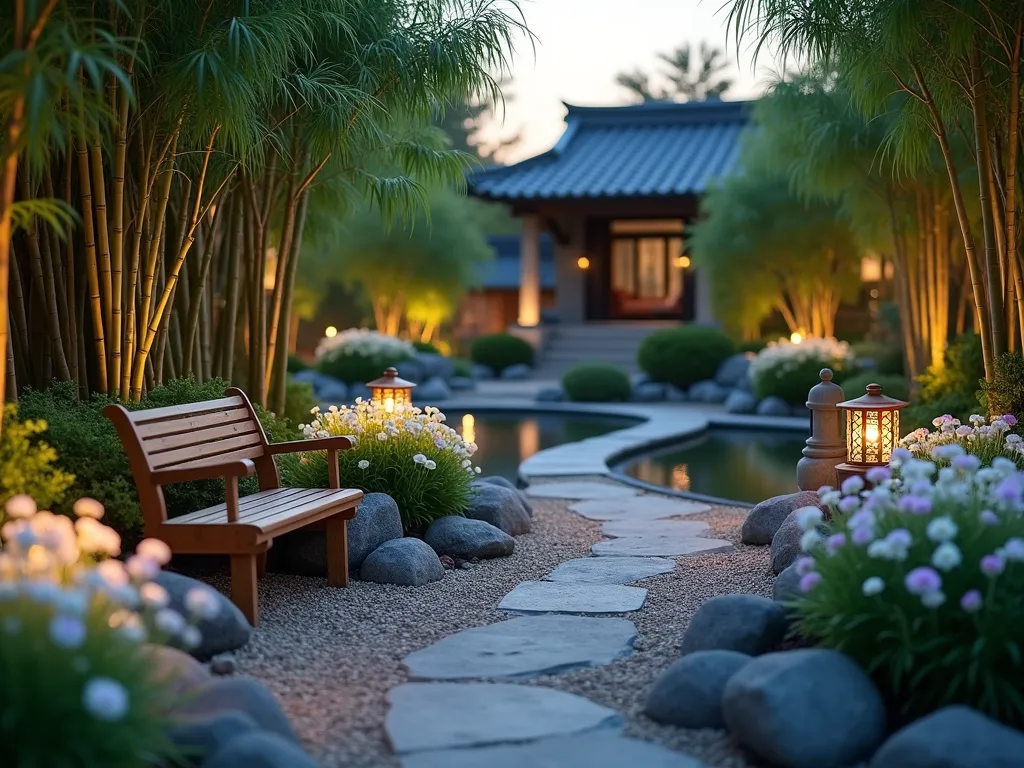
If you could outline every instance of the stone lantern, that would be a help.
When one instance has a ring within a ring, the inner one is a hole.
[[[398,377],[398,371],[393,367],[389,367],[383,372],[383,376],[366,384],[371,391],[373,404],[388,413],[392,413],[403,406],[411,405],[412,401],[411,390],[417,385]]]
[[[832,381],[833,371],[825,367],[820,372],[820,382],[809,390],[806,406],[811,412],[810,435],[802,452],[804,457],[797,463],[797,484],[800,489],[806,491],[816,491],[823,486],[838,487],[837,467],[847,459],[847,447],[842,432],[841,414],[837,406],[846,399],[842,388]]]

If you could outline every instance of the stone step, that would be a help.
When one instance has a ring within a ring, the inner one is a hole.
[[[527,581],[518,584],[499,604],[497,609],[520,614],[616,614],[636,611],[643,607],[647,593],[647,589],[611,584],[594,584],[562,583],[550,581]]]

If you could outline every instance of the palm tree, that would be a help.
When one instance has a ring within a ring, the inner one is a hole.
[[[702,101],[721,98],[733,84],[732,80],[721,76],[727,67],[723,50],[701,42],[697,57],[688,42],[669,54],[662,53],[657,56],[668,68],[660,74],[667,82],[666,86],[651,86],[651,76],[641,70],[617,75],[616,82],[642,101]]]

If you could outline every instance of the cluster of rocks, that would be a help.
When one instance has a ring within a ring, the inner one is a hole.
[[[463,516],[453,515],[441,517],[432,523],[421,538],[405,536],[400,511],[394,499],[384,493],[369,493],[365,495],[355,518],[348,523],[348,553],[350,570],[357,573],[360,580],[407,586],[419,586],[443,579],[446,565],[510,555],[515,547],[514,536],[530,532],[532,511],[525,495],[503,477],[485,477],[473,482],[469,506]],[[301,530],[282,536],[271,550],[270,568],[277,572],[324,577],[327,572],[326,532],[317,530]]]
[[[875,685],[854,661],[838,651],[813,648],[780,650],[789,631],[787,609],[778,601],[752,595],[732,594],[712,598],[699,608],[682,638],[681,655],[654,684],[647,697],[644,713],[658,722],[686,728],[726,728],[742,746],[770,764],[784,768],[834,768],[862,764],[872,768],[962,768],[1018,765],[1024,750],[1024,734],[1004,726],[965,706],[949,706],[891,733],[886,703]]]
[[[497,379],[514,381],[527,379],[531,377],[533,370],[528,364],[518,363],[506,367],[497,372],[489,366],[478,364],[473,364],[472,369],[475,380],[490,380]]]
[[[723,362],[713,378],[696,382],[685,390],[670,384],[651,381],[649,377],[643,374],[633,377],[630,401],[636,402],[688,402],[723,405],[728,413],[783,417],[807,417],[808,411],[804,405],[792,406],[777,397],[757,398],[754,394],[749,369],[753,353],[732,355]],[[567,399],[563,387],[555,386],[541,389],[535,398],[539,401],[557,402]]]

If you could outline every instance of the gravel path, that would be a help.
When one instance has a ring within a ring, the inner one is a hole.
[[[278,697],[312,755],[326,768],[350,768],[398,766],[384,742],[385,692],[407,679],[399,664],[406,655],[461,630],[508,618],[494,606],[521,581],[541,579],[561,562],[589,554],[590,545],[601,540],[600,523],[584,519],[568,511],[569,501],[533,499],[533,533],[518,537],[514,556],[486,562],[467,570],[448,571],[443,581],[413,589],[353,581],[350,589],[331,589],[321,580],[269,574],[261,584],[261,625],[250,644],[238,655],[239,672],[264,682]],[[691,615],[704,600],[715,595],[742,592],[771,596],[772,581],[766,549],[739,544],[739,529],[745,510],[717,508],[687,519],[707,520],[714,536],[734,542],[737,552],[683,557],[675,571],[637,583],[648,589],[647,603],[641,611],[622,615],[635,623],[640,634],[634,655],[604,667],[535,679],[522,684],[544,685],[575,693],[617,710],[627,722],[626,734],[657,742],[704,760],[711,768],[742,768],[751,765],[723,731],[692,731],[657,725],[640,713],[648,686],[678,655],[678,644]]]

